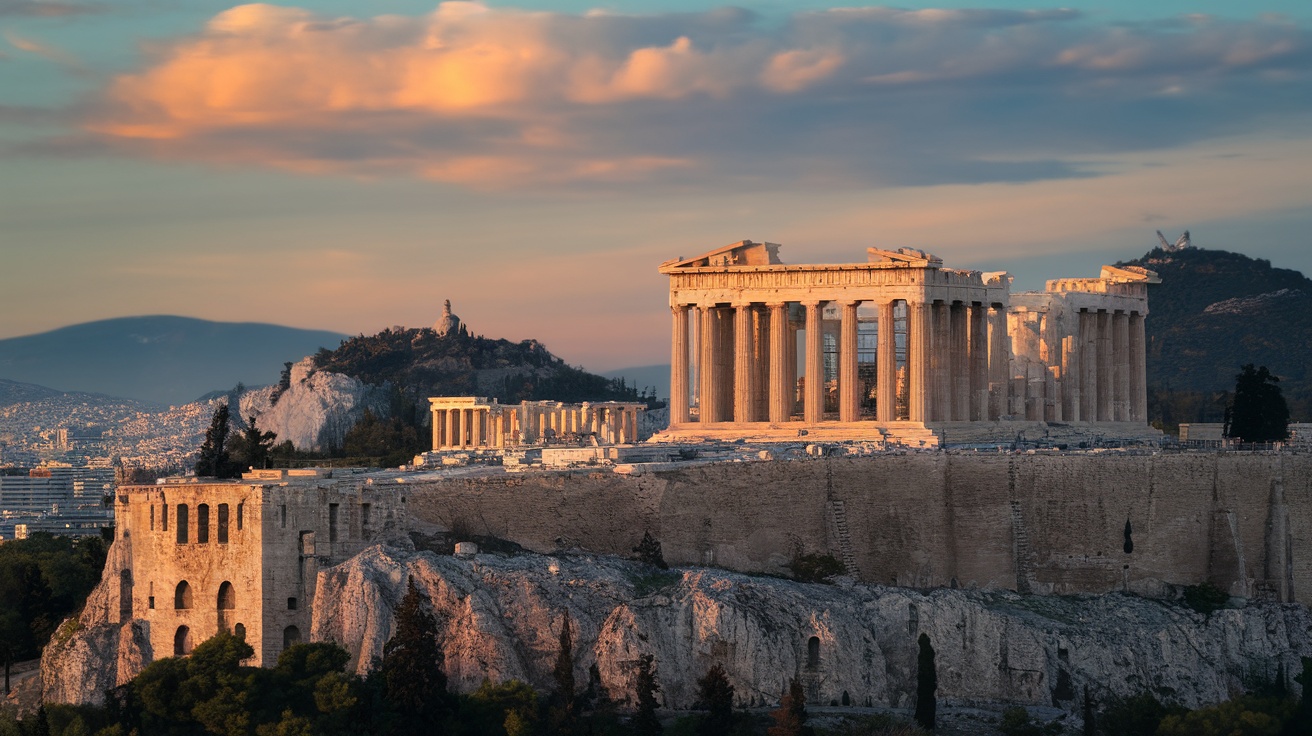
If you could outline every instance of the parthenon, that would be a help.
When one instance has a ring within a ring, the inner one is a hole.
[[[868,262],[826,265],[785,265],[778,259],[780,245],[743,240],[694,258],[665,261],[659,271],[669,276],[673,322],[670,427],[666,437],[743,435],[780,438],[805,433],[841,436],[918,437],[936,442],[945,433],[1014,432],[1014,422],[1096,425],[1099,432],[1128,435],[1147,429],[1144,318],[1147,314],[1147,284],[1159,282],[1155,273],[1142,268],[1104,266],[1098,278],[1049,280],[1044,291],[1012,294],[1009,274],[944,268],[941,259],[921,251],[868,249]]]

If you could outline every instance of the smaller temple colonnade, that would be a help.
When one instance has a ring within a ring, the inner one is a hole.
[[[1156,275],[1144,269],[1105,267],[1099,278],[1050,280],[1045,291],[1012,294],[1007,273],[945,269],[940,259],[920,251],[868,249],[868,263],[786,266],[777,257],[779,245],[741,241],[695,258],[666,261],[659,270],[669,276],[672,322],[670,431],[688,430],[762,428],[843,426],[902,426],[1007,420],[1146,423],[1144,317],[1147,313],[1147,283],[1157,283]]]
[[[645,410],[645,404],[625,402],[588,402],[573,404],[550,401],[527,401],[516,404],[500,404],[497,400],[484,397],[435,397],[429,399],[432,424],[432,450],[456,450],[536,446],[595,438],[597,444],[611,445],[638,442],[638,413]]]

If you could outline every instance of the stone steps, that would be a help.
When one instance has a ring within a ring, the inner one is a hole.
[[[833,500],[829,502],[831,520],[839,547],[840,559],[848,574],[859,577],[859,573],[851,541],[851,537],[846,515],[845,504],[844,500]]]

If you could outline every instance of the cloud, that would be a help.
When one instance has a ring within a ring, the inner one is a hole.
[[[104,7],[98,3],[80,3],[58,2],[54,0],[0,0],[0,16],[56,17],[104,12]]]
[[[6,31],[1,34],[8,43],[14,48],[40,57],[80,74],[86,70],[84,65],[73,55],[55,46],[31,39],[19,36],[10,31]]]
[[[774,26],[742,10],[639,16],[594,12],[581,15],[494,8],[471,2],[445,2],[429,15],[336,19],[298,8],[256,4],[235,7],[213,17],[201,31],[157,46],[142,69],[115,77],[95,100],[83,125],[93,144],[136,155],[370,177],[404,175],[488,188],[652,182],[674,187],[767,186],[784,181],[819,186],[973,183],[1090,175],[1065,160],[1070,152],[1097,153],[1178,145],[1263,124],[1312,107],[1312,37],[1306,29],[1276,18],[1243,23],[1196,16],[1158,25],[1100,27],[1073,11],[839,9],[799,13]]]

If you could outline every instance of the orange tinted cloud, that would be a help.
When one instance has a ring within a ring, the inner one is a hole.
[[[1087,89],[1125,88],[1125,101],[1167,90],[1198,95],[1240,73],[1306,82],[1307,32],[1280,23],[1239,25],[1194,18],[1185,32],[1073,26],[1074,11],[902,11],[886,8],[859,8],[796,14],[781,27],[767,28],[745,11],[643,16],[591,13],[580,15],[495,8],[472,2],[445,2],[428,15],[328,18],[305,9],[259,4],[242,5],[217,14],[197,33],[162,45],[143,69],[113,78],[84,126],[101,142],[136,154],[369,176],[401,173],[480,187],[500,187],[562,182],[607,182],[713,173],[769,179],[778,175],[873,181],[896,179],[898,168],[947,171],[951,159],[979,170],[972,160],[1004,152],[997,140],[1024,148],[1035,124],[1017,104],[1016,122],[1000,120],[990,150],[957,151],[962,128],[951,129],[929,152],[945,161],[930,167],[907,159],[924,145],[871,134],[876,127],[903,135],[933,135],[916,110],[938,125],[979,117],[976,110],[938,111],[885,97],[936,85],[958,86],[933,100],[940,106],[975,104],[994,85],[1012,95],[1018,78],[1039,102]],[[1091,115],[1071,115],[1089,127],[1069,126],[1071,142],[1100,129],[1095,119],[1115,112],[1106,98],[1090,95]],[[824,137],[807,136],[799,121],[823,132]],[[806,150],[785,162],[793,142]]]

